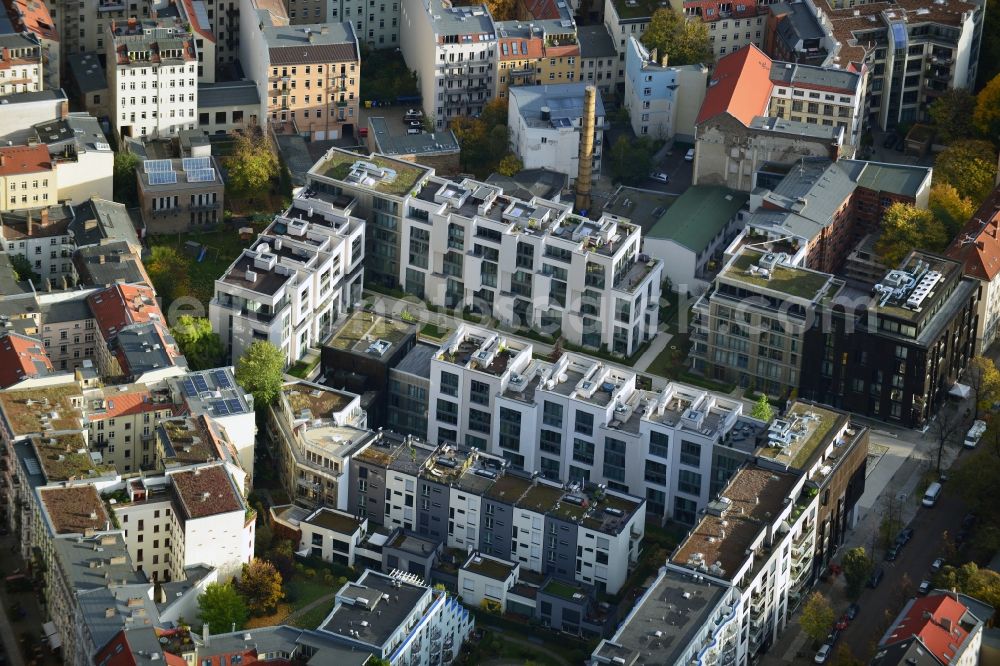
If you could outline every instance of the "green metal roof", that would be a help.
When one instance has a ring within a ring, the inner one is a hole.
[[[749,198],[748,194],[720,186],[702,186],[691,186],[671,205],[647,234],[648,238],[666,239],[671,240],[697,253],[703,251],[724,226],[733,218],[739,209],[745,205]]]

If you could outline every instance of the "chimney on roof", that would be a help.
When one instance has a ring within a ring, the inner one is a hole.
[[[49,224],[49,212],[48,208],[43,208],[40,213],[40,222],[43,227]]]
[[[665,68],[668,66],[669,58],[669,54],[665,53],[660,60],[660,62],[661,66]]]
[[[951,618],[947,617],[943,617],[939,619],[939,624],[947,633],[951,634],[952,628],[952,622]]]
[[[975,243],[976,247],[980,250],[984,250],[984,242],[981,240],[977,240]]]
[[[30,210],[26,214],[26,230],[29,237],[32,235],[33,229],[33,219]],[[0,161],[0,165],[2,165],[2,161]]]

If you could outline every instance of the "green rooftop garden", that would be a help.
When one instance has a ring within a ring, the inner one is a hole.
[[[322,167],[322,175],[329,178],[343,181],[348,175],[353,165],[359,161],[365,161],[373,163],[380,167],[393,170],[396,174],[396,178],[390,182],[376,182],[372,187],[377,191],[396,196],[403,196],[410,193],[416,183],[425,172],[423,168],[400,161],[392,160],[377,156],[366,156],[359,154],[345,152],[331,151]]]
[[[656,10],[662,7],[668,7],[667,3],[660,0],[636,0],[633,2],[629,0],[614,0],[615,11],[620,19],[631,19],[651,17]]]
[[[754,251],[745,251],[734,259],[722,275],[726,278],[747,283],[754,286],[788,294],[795,297],[812,300],[830,279],[828,275],[810,270],[778,265],[771,270],[769,279],[759,273],[751,274],[750,267],[758,262],[762,254]]]
[[[581,593],[579,589],[567,583],[553,579],[544,587],[544,591],[549,594],[568,600],[572,600],[574,598],[574,594]]]
[[[354,313],[326,344],[332,347],[343,350],[351,350],[368,335],[373,340],[381,339],[396,345],[402,341],[411,329],[411,325],[362,311]]]

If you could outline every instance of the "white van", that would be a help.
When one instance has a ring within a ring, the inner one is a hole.
[[[926,491],[922,501],[923,506],[928,507],[933,507],[941,494],[942,488],[941,484],[939,482],[935,482],[930,485]]]
[[[983,420],[976,420],[967,433],[964,442],[964,448],[975,448],[986,431],[987,425]]]

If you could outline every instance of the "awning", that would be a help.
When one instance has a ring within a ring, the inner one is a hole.
[[[969,386],[956,382],[949,391],[949,396],[955,397],[961,399],[965,399],[969,397],[971,390]]]

